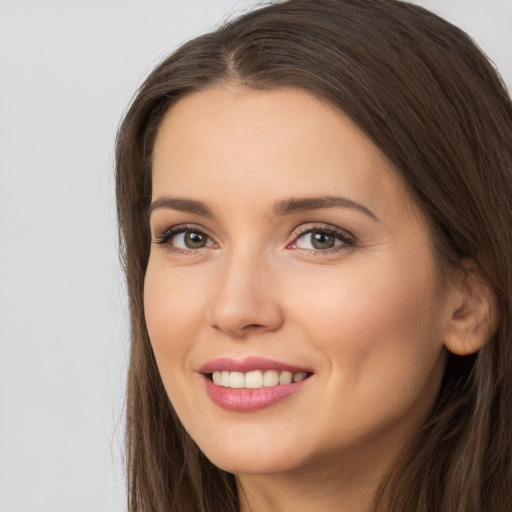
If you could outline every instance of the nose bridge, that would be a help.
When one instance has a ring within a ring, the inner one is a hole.
[[[242,241],[233,246],[225,255],[219,263],[216,289],[212,297],[210,308],[210,323],[215,329],[220,330],[232,337],[240,338],[256,331],[263,332],[275,330],[282,324],[282,314],[279,302],[272,287],[273,277],[273,267],[271,259],[265,251],[255,247],[249,242]]]

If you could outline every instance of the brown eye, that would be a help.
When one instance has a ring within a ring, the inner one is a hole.
[[[319,250],[333,248],[335,244],[336,239],[334,235],[320,231],[314,231],[310,233],[312,247]]]
[[[292,248],[297,249],[302,249],[319,252],[333,250],[341,250],[346,248],[355,246],[355,238],[346,231],[340,228],[328,226],[330,227],[313,227],[303,232],[296,238],[292,244]]]
[[[159,245],[165,245],[177,251],[182,251],[199,250],[203,248],[214,247],[215,245],[212,239],[205,233],[199,230],[180,226],[177,226],[170,229],[160,237],[156,237],[155,243]]]
[[[192,231],[187,232],[183,233],[183,243],[187,249],[197,249],[201,248],[206,247],[208,241],[208,237],[204,234]]]

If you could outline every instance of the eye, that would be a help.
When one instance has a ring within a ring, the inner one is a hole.
[[[166,245],[170,249],[180,252],[181,251],[186,252],[214,246],[214,242],[209,236],[199,229],[193,227],[183,226],[176,226],[167,230],[160,236],[156,237],[154,242],[159,245]]]
[[[301,249],[315,251],[321,251],[340,250],[348,246],[351,247],[355,245],[355,238],[343,229],[329,226],[323,227],[304,227],[299,230],[299,233],[293,241],[288,247],[290,249]]]
[[[211,245],[211,240],[204,234],[200,232],[192,231],[185,231],[187,232],[180,233],[176,235],[172,238],[173,244],[176,247],[187,249],[199,249]]]

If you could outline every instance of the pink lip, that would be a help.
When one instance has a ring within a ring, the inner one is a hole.
[[[204,374],[209,374],[215,371],[236,371],[244,373],[256,370],[265,370],[290,371],[294,373],[301,372],[312,373],[311,369],[304,368],[278,361],[259,357],[249,357],[241,361],[237,361],[229,358],[220,358],[210,361],[201,367],[199,371]]]
[[[236,389],[228,388],[216,385],[204,374],[203,379],[207,394],[214,403],[223,408],[231,411],[242,412],[251,412],[266,408],[287,397],[300,391],[312,379],[308,378],[299,382],[286,385],[279,385],[271,387],[265,387],[257,389]]]
[[[279,361],[256,357],[250,357],[241,361],[237,361],[229,358],[221,358],[210,361],[201,367],[200,371],[203,375],[203,380],[207,394],[212,401],[219,406],[230,411],[243,412],[257,411],[270,406],[289,396],[298,392],[311,381],[311,377],[296,383],[251,389],[233,389],[215,385],[210,378],[210,374],[216,371],[238,371],[244,373],[256,370],[263,370],[290,371],[294,373],[301,372],[311,373],[311,370]]]

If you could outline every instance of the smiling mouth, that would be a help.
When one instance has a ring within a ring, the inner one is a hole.
[[[256,370],[247,372],[229,371],[215,371],[207,375],[209,379],[216,385],[220,387],[235,389],[257,389],[265,387],[272,387],[300,382],[310,377],[313,373],[303,372],[280,371],[271,369],[267,370]]]

